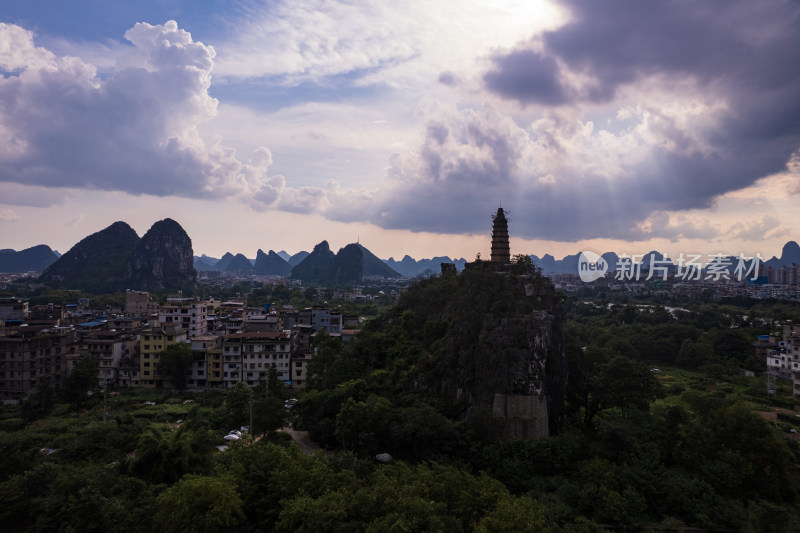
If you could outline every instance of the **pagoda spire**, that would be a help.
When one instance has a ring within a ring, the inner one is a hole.
[[[511,263],[508,228],[508,224],[504,210],[501,206],[493,217],[493,224],[491,250],[491,262],[503,265]]]

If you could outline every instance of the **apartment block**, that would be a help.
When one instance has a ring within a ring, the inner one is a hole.
[[[209,378],[211,375],[211,369],[210,358],[214,355],[221,355],[222,339],[223,338],[211,335],[204,335],[191,338],[191,348],[194,355],[194,361],[187,377],[187,388],[194,389],[205,389],[209,387]],[[219,358],[215,360],[219,363]]]
[[[342,330],[342,314],[332,311],[324,307],[314,307],[301,310],[298,315],[298,323],[302,325],[310,325],[314,331],[319,331],[325,327],[329,335],[340,335]]]
[[[187,337],[191,339],[196,336],[207,334],[207,303],[190,298],[168,298],[166,305],[159,307],[158,312],[158,321],[161,326],[167,325],[179,327],[186,331]]]
[[[98,385],[103,386],[110,384],[117,384],[120,379],[120,369],[125,359],[128,367],[133,358],[134,348],[137,340],[135,335],[121,330],[102,330],[89,333],[83,338],[82,343],[88,355],[94,355],[98,361]]]
[[[229,335],[224,342],[223,353],[225,360],[225,370],[237,377],[236,381],[242,380],[249,386],[256,386],[267,379],[269,370],[274,363],[279,379],[285,383],[291,382],[291,347],[292,341],[290,332],[246,332]],[[239,356],[236,367],[228,365],[234,363],[235,354]]]
[[[783,326],[782,335],[779,337],[771,336],[771,341],[778,346],[769,350],[767,357],[767,366],[768,370],[771,374],[784,379],[790,379],[793,383],[793,393],[794,397],[800,397],[800,326],[789,323]]]
[[[162,327],[145,330],[140,334],[139,345],[139,354],[140,366],[139,370],[140,386],[147,388],[162,388],[165,384],[165,380],[156,371],[160,353],[170,345],[186,342],[188,333],[177,325],[165,325]]]
[[[154,302],[149,293],[141,291],[127,290],[125,300],[123,311],[126,316],[142,317],[146,317],[157,312],[158,307],[155,301]]]
[[[7,401],[20,401],[37,391],[45,379],[52,387],[60,385],[67,373],[66,359],[68,347],[74,340],[74,334],[69,331],[28,327],[20,327],[0,339],[0,399]]]
[[[5,297],[0,299],[0,319],[7,322],[13,321],[22,323],[28,318],[29,312],[29,303],[25,300],[17,298],[11,298]]]

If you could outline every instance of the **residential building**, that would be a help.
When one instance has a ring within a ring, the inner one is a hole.
[[[255,318],[248,318],[244,326],[244,331],[271,332],[278,332],[283,330],[281,319],[276,315],[271,315],[269,316],[262,316]]]
[[[66,358],[69,344],[74,341],[74,334],[70,331],[28,327],[20,327],[0,339],[0,398],[4,401],[21,401],[36,391],[45,380],[53,387],[60,385],[67,374]]]
[[[304,325],[311,325],[315,333],[325,327],[329,335],[340,335],[342,330],[342,314],[332,311],[325,307],[314,307],[304,309],[299,312],[298,319],[298,323]]]
[[[62,306],[50,303],[46,305],[38,305],[31,308],[28,316],[25,321],[27,325],[35,327],[39,326],[47,328],[62,326],[67,314],[66,309]]]
[[[120,368],[124,359],[132,359],[134,348],[137,340],[135,335],[121,330],[102,330],[89,333],[83,339],[82,344],[85,348],[86,354],[95,356],[98,361],[98,378],[100,386],[118,384],[120,376]]]
[[[148,292],[129,290],[127,290],[123,311],[126,316],[146,317],[157,312],[158,308],[157,304],[153,300]]]
[[[793,395],[800,398],[800,327],[790,323],[786,323],[783,327],[782,335],[778,339],[776,335],[772,340],[777,342],[777,347],[768,351],[767,360],[767,365],[768,373],[779,378],[788,379],[793,382]]]
[[[227,335],[223,340],[222,363],[222,387],[226,389],[230,388],[238,382],[242,380],[242,349],[241,340],[232,338],[234,335]]]
[[[221,354],[222,338],[212,335],[203,335],[191,338],[191,348],[194,355],[192,366],[187,377],[187,388],[194,389],[205,389],[209,386],[208,381],[210,374],[209,354]]]
[[[292,341],[290,332],[244,332],[230,335],[224,340],[223,355],[225,359],[225,368],[231,379],[235,376],[249,386],[256,386],[261,382],[266,380],[270,367],[274,364],[280,380],[287,384],[291,381],[291,347]],[[239,354],[239,366],[228,366],[235,363],[234,357]],[[234,376],[229,375],[234,372]]]
[[[158,321],[160,325],[171,325],[180,327],[186,331],[187,337],[191,339],[196,336],[207,334],[207,302],[201,301],[190,298],[167,298],[167,304],[158,308]]]
[[[0,299],[0,319],[1,319],[7,322],[14,321],[21,323],[27,319],[29,314],[29,305],[28,301],[18,298],[11,298],[5,297]]]
[[[307,387],[308,373],[308,363],[312,360],[311,344],[311,340],[314,333],[312,326],[297,324],[292,330],[292,346],[291,369],[291,388],[296,389],[301,389]]]
[[[139,371],[140,386],[147,388],[160,388],[164,386],[164,378],[157,374],[156,369],[160,353],[170,345],[186,342],[187,338],[187,332],[175,324],[145,330],[140,334],[139,347],[140,373]]]

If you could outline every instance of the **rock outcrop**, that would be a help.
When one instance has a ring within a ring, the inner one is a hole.
[[[178,290],[191,294],[196,280],[196,274],[193,264],[193,254],[191,240],[181,226],[172,219],[167,218],[154,224],[135,246],[128,260],[126,268],[126,278],[133,289],[149,291]]]
[[[291,270],[291,277],[310,283],[317,283],[329,285],[345,284],[359,282],[366,278],[389,278],[401,276],[359,243],[348,244],[335,254],[330,249],[327,241],[323,241],[300,263]]]
[[[291,270],[291,277],[302,280],[306,282],[325,282],[329,277],[335,254],[331,251],[327,241],[322,241],[314,247],[313,251]]]
[[[563,427],[563,408],[568,368],[565,354],[562,325],[563,313],[551,281],[536,273],[493,272],[490,268],[473,267],[460,274],[422,281],[410,288],[399,301],[397,318],[404,327],[415,331],[430,358],[421,365],[417,385],[432,395],[442,399],[465,418],[491,413],[495,420],[498,436],[509,437],[537,438],[558,432]]]
[[[123,222],[116,222],[103,230],[83,239],[44,271],[39,281],[51,287],[81,290],[92,293],[105,293],[128,289],[152,291],[182,291],[188,295],[193,291],[196,275],[193,265],[193,252],[190,238],[178,223],[170,219],[165,219],[154,224],[141,240],[129,225]]]
[[[239,273],[248,274],[253,273],[254,267],[250,260],[245,257],[242,253],[237,253],[227,265],[225,271],[230,272],[235,272]]]
[[[257,253],[254,270],[255,274],[261,275],[288,276],[291,270],[291,267],[288,262],[271,249],[266,255],[260,248]]]
[[[40,277],[40,282],[52,287],[74,289],[95,293],[112,292],[126,289],[124,281],[127,262],[132,251],[139,241],[139,236],[126,222],[117,221],[106,228],[83,239],[45,270]]]

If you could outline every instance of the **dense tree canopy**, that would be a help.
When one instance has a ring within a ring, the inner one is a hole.
[[[163,377],[168,379],[171,383],[173,387],[180,391],[186,389],[187,377],[187,373],[191,368],[194,358],[190,345],[186,343],[176,343],[168,346],[160,353],[156,368],[157,372]]]
[[[796,318],[797,306],[777,302],[601,301],[566,299],[565,346],[569,364],[566,424],[561,432],[539,440],[497,439],[491,410],[474,409],[466,417],[462,405],[432,391],[427,378],[447,368],[433,363],[446,350],[452,323],[479,324],[466,305],[454,311],[439,302],[464,281],[456,277],[423,283],[430,290],[408,296],[419,305],[400,306],[365,327],[360,340],[347,346],[326,333],[317,335],[317,378],[290,411],[279,397],[238,384],[227,391],[173,394],[158,390],[120,390],[104,425],[101,395],[86,395],[98,386],[96,361],[81,360],[69,380],[23,406],[4,406],[0,414],[0,530],[12,532],[111,531],[595,531],[603,527],[625,530],[800,531],[800,444],[785,422],[763,418],[769,401],[762,377],[744,377],[741,368],[759,369],[748,342],[776,327],[775,319]],[[497,316],[536,311],[536,304],[494,303],[491,292],[503,294],[488,275],[475,292]],[[308,429],[314,441],[329,451],[303,455],[284,432],[274,432],[290,414],[296,430]],[[248,422],[252,406],[254,439],[222,440],[229,430]],[[482,341],[468,330],[463,343],[453,342],[467,358],[470,343]],[[375,456],[386,451],[395,459],[384,465]]]

